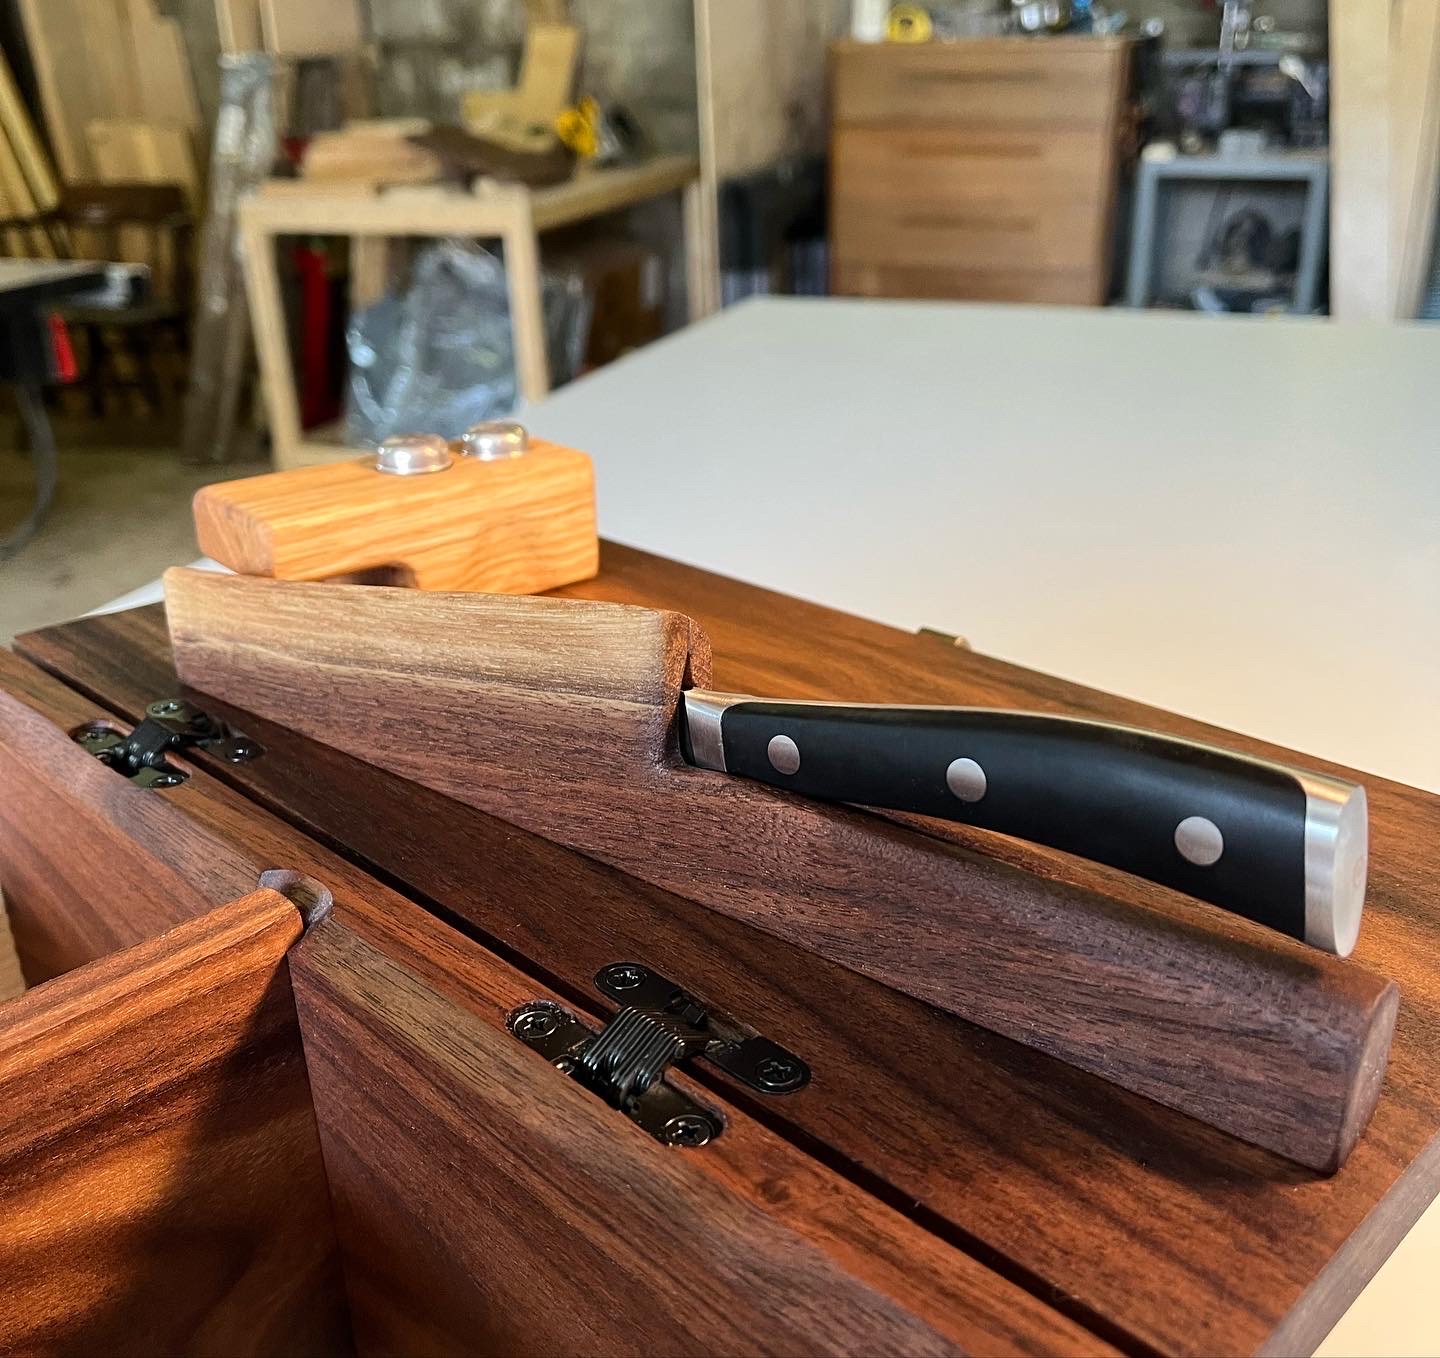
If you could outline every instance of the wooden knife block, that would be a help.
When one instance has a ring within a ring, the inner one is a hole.
[[[1163,913],[1146,911],[1007,865],[852,809],[816,804],[746,781],[685,766],[678,756],[675,717],[682,686],[707,686],[712,656],[705,635],[687,616],[617,604],[296,585],[172,569],[164,583],[176,672],[189,685],[603,861],[632,876],[773,933],[895,988],[1304,1164],[1332,1171],[1348,1156],[1376,1104],[1396,1016],[1397,988],[1385,979],[1178,896]]]
[[[592,461],[582,452],[534,439],[522,457],[489,461],[459,456],[445,471],[403,477],[377,472],[370,457],[267,474],[203,487],[194,497],[194,517],[200,550],[240,574],[309,581],[339,578],[431,590],[535,593],[594,576],[599,565]]]

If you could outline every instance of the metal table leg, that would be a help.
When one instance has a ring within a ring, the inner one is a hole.
[[[17,529],[0,539],[0,562],[15,555],[36,533],[53,503],[58,477],[57,451],[40,384],[32,380],[16,380],[14,387],[21,416],[28,434],[30,455],[35,469],[36,486],[32,508]]]

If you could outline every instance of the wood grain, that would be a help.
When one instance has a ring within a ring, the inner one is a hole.
[[[331,914],[311,935],[336,942],[307,963],[305,1037],[324,1128],[327,1173],[343,1235],[358,1347],[367,1352],[630,1352],[637,1334],[662,1351],[680,1334],[699,1353],[852,1351],[857,1335],[874,1352],[1112,1352],[1110,1346],[842,1173],[769,1131],[714,1090],[692,1090],[726,1119],[724,1135],[692,1163],[659,1145],[500,1030],[504,1012],[517,1001],[551,994],[350,864],[197,771],[179,788],[149,796],[142,814],[128,798],[105,807],[124,832],[114,856],[150,862],[163,855],[205,892],[252,881],[265,864],[284,863],[331,894]],[[94,704],[13,659],[5,659],[4,684],[45,726],[34,729],[31,754],[75,772],[88,759],[63,732],[97,714]],[[59,863],[69,841],[58,832],[52,846]],[[558,1269],[553,1280],[536,1277],[544,1260]],[[693,1266],[713,1250],[716,1267]],[[593,993],[575,1009],[595,1009]]]
[[[301,915],[283,895],[261,890],[157,938],[34,989],[0,1008],[0,1255],[5,1261],[5,1286],[0,1291],[0,1351],[27,1354],[339,1354],[349,1351],[348,1328],[327,1194],[285,963],[286,950],[302,933]]]
[[[211,704],[265,743],[268,757],[240,767],[199,761],[264,805],[492,941],[493,948],[532,967],[572,1000],[594,995],[590,978],[606,962],[641,958],[806,1056],[816,1077],[802,1094],[765,1102],[763,1117],[1001,1271],[1130,1350],[1172,1353],[1308,1352],[1328,1332],[1440,1185],[1440,967],[1427,941],[1437,931],[1434,844],[1440,841],[1440,806],[1434,796],[1368,776],[1374,852],[1368,917],[1356,955],[1401,982],[1404,993],[1386,1085],[1370,1128],[1340,1172],[1324,1180],[1100,1080],[961,1021],[783,941],[640,882],[236,708]],[[1071,712],[1235,744],[1270,759],[1300,755],[921,637],[607,543],[599,578],[565,591],[695,614],[716,641],[715,682],[728,689],[798,696],[986,704]],[[34,632],[16,643],[36,660],[132,717],[176,683],[159,606]],[[986,850],[1139,902],[1151,889],[1088,865],[990,838]],[[78,721],[94,709],[51,682],[49,692]],[[718,1077],[726,1096],[745,1107],[748,1095]],[[1302,762],[1359,777],[1307,756]]]
[[[125,825],[129,817],[165,817],[170,807],[93,760],[66,758],[62,767],[35,763],[37,742],[49,743],[54,735],[52,724],[15,695],[24,669],[5,652],[0,654],[0,776],[0,889],[4,892],[17,951],[27,979],[32,985],[141,942],[206,911],[228,896],[207,893],[164,853],[137,857],[130,848]],[[116,899],[126,902],[123,911],[113,907]],[[60,842],[70,846],[69,852],[58,852]]]
[[[242,573],[292,580],[319,580],[338,575],[386,571],[421,589],[534,593],[593,576],[598,567],[593,466],[585,453],[536,440],[521,458],[489,461],[460,457],[443,473],[405,477],[378,473],[363,457],[205,486],[194,497],[194,517],[201,551]]]
[[[0,121],[15,158],[23,172],[31,200],[39,211],[48,212],[59,204],[59,192],[53,168],[17,86],[9,62],[0,55]]]
[[[622,1354],[661,1351],[696,1353],[913,1353],[1112,1352],[1107,1346],[865,1194],[713,1095],[689,1088],[725,1118],[723,1134],[703,1150],[680,1152],[663,1146],[527,1050],[504,1027],[508,1013],[534,998],[556,999],[439,923],[410,915],[393,922],[372,912],[361,936],[337,917],[316,929],[294,958],[296,996],[363,1353]]]
[[[319,739],[362,749],[368,761],[817,952],[894,987],[1317,1169],[1334,1169],[1349,1154],[1377,1099],[1398,998],[1390,982],[1177,896],[1161,911],[1139,910],[893,827],[886,821],[685,766],[677,752],[673,717],[681,686],[708,684],[710,649],[684,615],[592,603],[298,585],[174,569],[164,579],[177,671],[184,682]],[[455,711],[465,712],[463,735],[452,734]]]
[[[19,0],[19,10],[36,79],[46,130],[63,180],[71,184],[93,179],[93,169],[83,131],[91,118],[142,115],[140,91],[132,59],[133,53],[124,0]]]
[[[1346,320],[1390,320],[1394,309],[1394,265],[1391,233],[1392,97],[1398,87],[1391,74],[1394,5],[1336,4],[1328,10],[1331,85],[1330,306],[1332,316]]]
[[[1130,43],[1120,38],[1069,37],[1037,43],[1023,37],[1001,37],[929,44],[873,44],[842,39],[831,46],[833,117],[838,123],[859,125],[917,121],[999,127],[1108,128],[1114,117],[1113,67],[1127,59]]]
[[[125,15],[129,30],[131,59],[135,68],[139,102],[138,114],[153,124],[177,124],[193,137],[204,127],[183,34],[178,19],[158,13],[154,0],[128,0]]]
[[[26,983],[11,930],[2,891],[0,891],[0,1002],[14,997],[26,990]]]
[[[266,50],[277,56],[291,58],[329,56],[358,50],[364,42],[360,10],[356,0],[309,0],[303,5],[289,4],[281,0],[259,0],[260,24]]]
[[[200,209],[201,177],[195,156],[193,135],[190,129],[181,123],[119,118],[90,119],[84,130],[97,182],[104,184],[177,184],[185,190],[187,203],[192,211]]]
[[[832,290],[863,295],[1102,303],[1107,295],[1113,249],[1110,236],[1131,57],[1129,43],[1115,39],[1060,39],[1038,44],[1013,37],[915,45],[838,42],[830,49],[833,98],[831,157]]]

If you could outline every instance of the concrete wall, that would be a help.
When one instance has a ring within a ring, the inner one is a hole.
[[[1123,0],[1113,7],[1124,9],[1137,23],[1151,17],[1164,19],[1172,43],[1179,46],[1210,45],[1217,39],[1219,28],[1220,0],[1213,9],[1204,9],[1194,0]],[[1275,19],[1277,28],[1287,31],[1308,33],[1323,41],[1326,35],[1328,8],[1326,0],[1253,0],[1252,11],[1255,16],[1270,15]],[[1384,0],[1366,0],[1378,4]]]
[[[454,121],[460,95],[467,89],[500,87],[514,81],[526,24],[523,0],[368,0],[372,30],[382,50],[376,89],[379,113],[390,115],[415,114]],[[579,90],[628,106],[661,148],[694,149],[696,137],[693,14],[690,0],[572,0],[572,16],[584,36]]]
[[[505,87],[516,78],[526,23],[524,0],[361,0],[381,57],[374,75],[376,113],[383,116],[426,116],[440,122],[458,122],[459,97],[468,89]],[[693,0],[571,0],[572,15],[583,36],[579,91],[628,106],[661,150],[693,151],[697,144]],[[206,122],[213,126],[217,89],[218,37],[212,0],[157,0],[161,11],[180,19]]]

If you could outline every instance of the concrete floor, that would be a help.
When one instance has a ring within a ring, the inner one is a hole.
[[[14,557],[0,563],[0,645],[21,631],[75,617],[155,577],[168,566],[185,563],[198,555],[189,505],[194,491],[204,484],[270,470],[268,464],[255,462],[214,467],[183,467],[174,448],[112,447],[68,447],[64,430],[56,428],[61,447],[59,485],[55,505],[38,535]],[[9,441],[0,446],[0,529],[14,526],[29,508],[32,480],[28,458]]]

